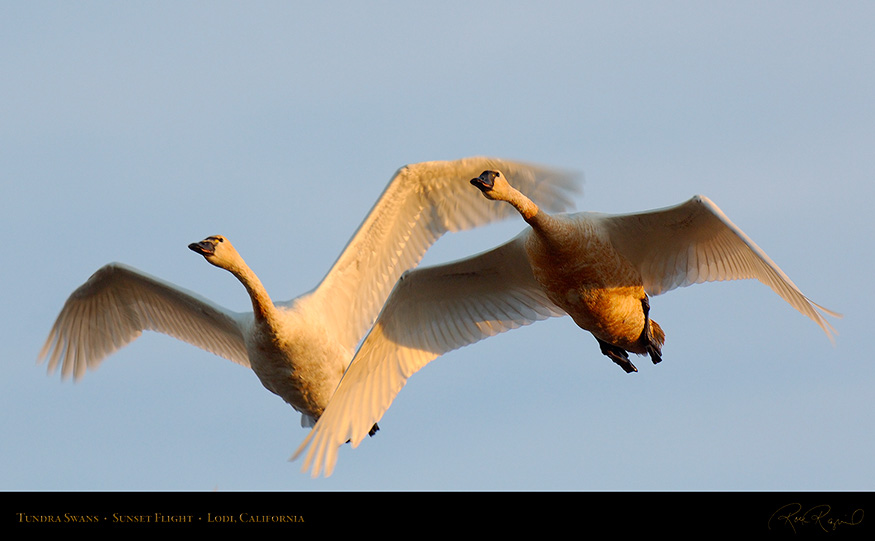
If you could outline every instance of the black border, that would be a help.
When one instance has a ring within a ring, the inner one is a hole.
[[[673,533],[712,535],[744,534],[799,538],[803,536],[862,537],[874,538],[871,522],[875,520],[875,493],[866,492],[484,492],[7,492],[4,530],[25,534],[65,530],[121,532],[134,531],[215,531],[230,530],[260,532],[270,530],[291,533],[313,528],[343,527],[336,533],[352,533],[361,529],[405,532],[398,527],[415,526],[418,532],[456,531],[469,532],[473,528],[487,528],[493,532],[520,532],[534,528],[543,533],[572,531],[573,535],[603,535],[607,533]]]

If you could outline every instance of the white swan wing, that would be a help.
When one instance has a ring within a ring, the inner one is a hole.
[[[71,294],[61,311],[39,355],[40,360],[48,359],[48,373],[54,372],[60,363],[62,379],[72,375],[78,380],[89,367],[94,368],[107,356],[134,340],[145,330],[152,330],[169,335],[248,367],[249,363],[238,315],[226,310],[195,294],[125,265],[114,263],[101,268]]]
[[[355,348],[374,320],[396,281],[404,271],[417,265],[428,248],[444,233],[472,228],[500,219],[512,216],[515,212],[509,205],[483,205],[482,195],[471,187],[469,181],[488,169],[501,170],[511,183],[527,193],[547,210],[562,211],[573,207],[572,196],[579,188],[579,178],[568,173],[524,163],[484,157],[473,157],[454,161],[434,161],[408,165],[399,169],[379,199],[313,295],[323,307],[330,326],[338,332],[340,341],[351,348]]]
[[[423,268],[405,273],[392,292],[374,326],[362,344],[317,424],[292,457],[296,458],[307,449],[302,471],[312,468],[312,476],[317,477],[323,469],[327,477],[332,473],[340,446],[349,440],[355,447],[382,416],[411,375],[442,354],[516,327],[565,313],[549,301],[535,280],[525,254],[524,244],[526,232],[507,243],[476,256],[448,264]]]
[[[699,195],[679,205],[647,212],[621,215],[599,215],[598,219],[605,227],[613,244],[619,252],[637,266],[643,278],[645,290],[653,296],[676,288],[704,282],[755,278],[767,285],[792,306],[818,324],[832,341],[835,330],[824,317],[824,313],[836,317],[840,315],[810,301],[779,267],[707,197]]]

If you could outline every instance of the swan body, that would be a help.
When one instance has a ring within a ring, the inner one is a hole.
[[[320,284],[313,290],[290,301],[274,303],[260,281],[226,237],[212,236],[188,246],[210,263],[231,273],[242,283],[252,303],[253,312],[239,313],[227,310],[194,293],[117,262],[102,267],[68,297],[40,353],[40,360],[47,359],[49,374],[60,366],[62,378],[80,379],[88,368],[96,368],[105,357],[137,338],[145,329],[167,334],[252,369],[265,388],[278,395],[302,414],[301,426],[312,426],[322,413],[361,340],[402,271],[417,266],[427,248],[445,232],[464,230],[512,215],[485,208],[466,183],[485,166],[507,167],[513,179],[535,192],[544,205],[557,210],[567,209],[579,184],[573,175],[518,162],[480,157],[452,161],[424,162],[399,168],[382,195]]]
[[[304,456],[302,471],[312,470],[313,477],[332,474],[340,445],[349,440],[355,448],[372,425],[380,419],[411,375],[442,354],[511,329],[551,317],[570,316],[577,325],[593,334],[604,354],[628,372],[637,372],[627,353],[649,355],[654,363],[660,362],[664,332],[649,316],[649,296],[700,282],[755,278],[769,286],[795,308],[818,324],[832,341],[835,331],[823,315],[841,316],[809,301],[776,264],[705,196],[696,196],[681,205],[635,214],[613,215],[590,212],[550,215],[509,184],[501,172],[487,171],[471,181],[486,198],[509,203],[530,226],[511,241],[478,255],[447,264],[416,269],[403,274],[347,370],[326,411],[292,457]]]

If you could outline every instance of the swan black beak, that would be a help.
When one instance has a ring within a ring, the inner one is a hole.
[[[494,179],[500,176],[500,173],[496,171],[486,170],[478,177],[470,180],[470,183],[485,193],[491,191],[494,186]]]
[[[195,252],[204,256],[213,255],[215,252],[215,244],[207,240],[196,243],[192,243],[188,245],[188,248]]]

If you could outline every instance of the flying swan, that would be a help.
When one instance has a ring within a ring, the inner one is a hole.
[[[578,326],[594,335],[603,353],[627,372],[636,372],[627,352],[649,356],[654,363],[660,362],[664,332],[649,316],[649,295],[657,295],[679,287],[701,282],[756,278],[821,327],[831,340],[835,331],[820,312],[841,316],[809,301],[776,264],[709,199],[699,195],[680,205],[642,213],[615,215],[587,212],[553,215],[540,211],[537,205],[509,184],[503,172],[486,171],[470,181],[489,199],[510,203],[531,227],[508,242],[476,256],[443,265],[422,268],[403,273],[322,416],[292,457],[293,461],[306,452],[301,471],[332,475],[340,445],[349,440],[354,448],[382,416],[411,375],[442,354],[505,331],[551,317],[569,315]]]
[[[273,303],[257,277],[226,238],[215,235],[188,246],[212,264],[231,272],[244,286],[251,300],[253,312],[234,313],[186,290],[117,262],[103,267],[71,294],[61,311],[38,358],[48,360],[48,373],[54,372],[60,364],[62,378],[80,379],[88,368],[95,369],[104,358],[137,338],[145,329],[167,334],[252,369],[265,388],[276,394],[302,414],[301,426],[312,426],[323,411],[360,342],[402,271],[416,266],[430,245],[446,232],[467,229],[513,215],[498,208],[485,208],[468,185],[468,179],[486,167],[502,168],[546,206],[558,210],[571,208],[571,195],[578,190],[579,180],[570,174],[528,164],[482,157],[451,161],[422,162],[400,168],[324,279],[315,289],[288,302]]]

